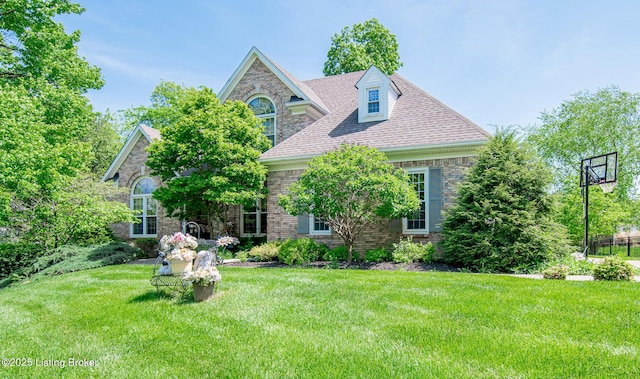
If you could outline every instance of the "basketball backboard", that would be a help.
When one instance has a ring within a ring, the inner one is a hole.
[[[608,183],[612,183],[617,181],[617,152],[610,153],[583,159],[581,162],[580,186],[584,188],[586,180],[585,170],[588,170],[589,185]]]

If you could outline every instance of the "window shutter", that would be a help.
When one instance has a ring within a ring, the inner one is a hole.
[[[390,232],[395,233],[401,233],[402,231],[402,219],[391,219],[390,222]]]
[[[442,212],[443,208],[442,181],[442,168],[430,168],[429,171],[429,232],[442,232]]]
[[[300,214],[302,215],[298,215],[298,234],[309,234],[309,215],[307,214]]]

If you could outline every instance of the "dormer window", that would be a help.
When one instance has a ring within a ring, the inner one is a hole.
[[[356,83],[356,87],[358,90],[358,123],[386,121],[391,117],[395,104],[401,94],[400,90],[390,78],[374,66],[371,66]]]
[[[379,89],[371,89],[369,90],[368,91],[368,113],[370,114],[375,113],[379,113],[380,111],[380,106]]]

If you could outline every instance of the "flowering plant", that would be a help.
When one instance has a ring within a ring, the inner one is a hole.
[[[169,260],[176,260],[189,261],[194,259],[196,255],[194,250],[198,245],[197,239],[189,234],[185,234],[178,232],[170,236],[166,235],[161,238],[160,245],[161,250],[165,251],[169,251],[166,257]]]
[[[221,237],[216,240],[217,246],[227,247],[230,245],[235,245],[239,244],[239,242],[238,238],[229,236],[224,236],[222,237]]]
[[[189,271],[183,274],[183,280],[195,284],[203,286],[207,286],[212,285],[216,282],[221,281],[221,276],[219,272],[216,267],[212,266],[207,266],[209,267],[198,268],[194,271]]]
[[[166,257],[168,260],[191,261],[195,258],[196,254],[194,250],[188,249],[187,248],[177,249],[177,248],[172,250],[168,253]]]

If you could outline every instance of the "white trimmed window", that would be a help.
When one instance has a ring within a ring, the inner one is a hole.
[[[138,180],[132,188],[131,197],[131,209],[135,211],[140,222],[131,224],[131,237],[157,237],[158,205],[156,200],[152,198],[152,194],[156,187],[155,183],[150,177],[145,177]]]
[[[428,194],[429,182],[428,184],[429,173],[427,168],[417,169],[408,170],[409,177],[420,202],[420,207],[415,213],[403,219],[403,233],[429,233],[428,227],[429,225],[427,203],[428,205]]]
[[[328,224],[323,220],[314,216],[315,215],[309,215],[309,234],[314,235],[331,235],[331,230]]]
[[[367,105],[368,111],[367,113],[371,114],[375,114],[380,113],[380,93],[379,89],[368,89],[368,100]]]
[[[258,97],[251,100],[248,104],[249,108],[253,111],[256,116],[262,120],[264,128],[264,134],[272,141],[272,146],[276,146],[276,112],[274,104],[268,99],[264,97]]]
[[[264,236],[267,232],[267,203],[266,199],[258,199],[254,205],[250,207],[243,207],[241,217],[241,234],[243,237],[252,236]]]

